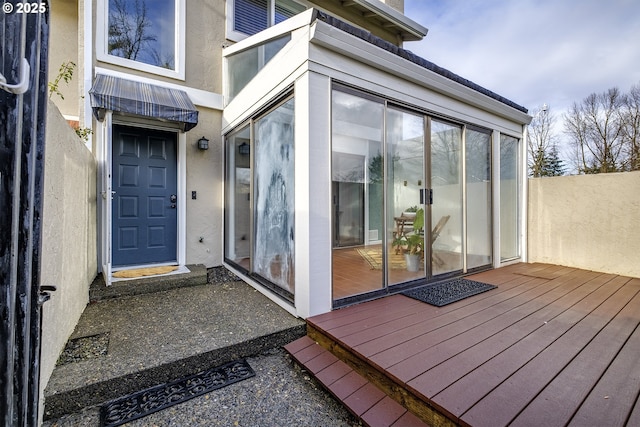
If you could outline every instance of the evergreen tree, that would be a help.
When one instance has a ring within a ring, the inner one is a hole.
[[[540,172],[540,176],[562,176],[565,172],[565,168],[563,160],[561,160],[558,154],[557,150],[554,145],[548,152],[542,154],[542,166]]]
[[[559,157],[556,144],[556,137],[553,132],[555,120],[555,115],[551,112],[549,107],[545,104],[542,108],[534,112],[533,119],[529,125],[529,130],[527,134],[529,175],[533,177],[565,175],[565,168],[563,162]]]

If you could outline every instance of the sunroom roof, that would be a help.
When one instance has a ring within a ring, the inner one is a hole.
[[[245,93],[244,101],[232,105],[230,94],[226,93],[228,102],[227,107],[234,107],[227,111],[232,117],[236,108],[245,112],[248,102],[253,105],[266,86],[262,83],[267,80],[275,81],[286,76],[292,77],[309,58],[310,51],[306,48],[296,49],[299,43],[309,42],[391,74],[396,77],[432,90],[449,98],[458,100],[496,115],[527,125],[531,119],[526,108],[504,97],[379,37],[316,9],[310,9],[224,49],[222,54],[228,60],[237,54],[244,52],[288,34],[292,36],[290,42],[283,46],[274,58],[278,57],[276,68],[268,67],[271,62],[263,64],[271,74],[261,79],[255,79],[258,73],[262,73],[261,68],[242,88],[237,88],[236,94]],[[321,56],[313,60],[320,63],[329,57]],[[231,73],[227,60],[226,72]],[[227,75],[227,86],[231,80]],[[252,89],[245,92],[245,87]],[[310,30],[305,32],[304,27]]]
[[[355,27],[339,19],[320,11],[315,10],[313,21],[318,20],[367,42],[371,44],[433,72],[439,75],[489,97],[521,112],[528,113],[528,109],[498,94],[433,63],[415,54],[410,51],[399,47],[381,38],[374,35],[369,32]]]

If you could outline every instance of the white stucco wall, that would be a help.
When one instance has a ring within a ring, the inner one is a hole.
[[[46,130],[42,238],[41,284],[57,286],[57,290],[43,307],[40,396],[46,386],[58,357],[74,328],[88,301],[89,287],[97,273],[96,238],[96,160],[64,119],[51,100],[48,105]]]
[[[640,278],[640,172],[618,173],[529,179],[528,253],[530,262],[550,263]]]
[[[67,83],[60,81],[59,90],[64,99],[55,93],[51,98],[63,114],[70,118],[79,117],[79,109],[80,101],[79,92],[80,88],[79,82],[82,78],[81,61],[79,61],[79,34],[78,5],[77,0],[58,0],[50,2],[51,8],[50,39],[49,60],[48,81],[53,82],[59,74],[60,65],[72,61],[75,65],[72,79]]]
[[[222,112],[199,107],[199,121],[197,126],[186,134],[186,212],[186,264],[203,264],[208,267],[218,266],[222,264],[223,218],[223,144],[220,126]],[[205,151],[197,149],[197,140],[203,136],[209,139],[209,149]],[[192,191],[196,191],[196,199],[192,198]]]

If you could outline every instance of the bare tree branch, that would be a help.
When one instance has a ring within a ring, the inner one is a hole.
[[[628,170],[640,170],[640,83],[633,86],[628,94],[624,97],[621,114],[623,123],[622,134],[624,145],[625,155],[628,160]]]
[[[616,87],[600,94],[592,94],[588,96],[580,103],[575,102],[570,109],[564,116],[566,133],[569,137],[573,147],[577,170],[582,173],[598,173],[613,172],[625,170],[627,162],[624,155],[623,130],[623,121],[621,117],[621,108],[623,104],[624,97]]]
[[[109,38],[108,45],[109,53],[128,59],[136,60],[142,48],[150,48],[152,42],[157,41],[156,35],[149,34],[150,24],[147,14],[146,2],[143,0],[135,0],[134,7],[132,11],[126,6],[131,5],[131,1],[119,0],[114,0],[109,10]]]

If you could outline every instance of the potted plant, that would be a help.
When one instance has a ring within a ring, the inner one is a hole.
[[[394,240],[392,246],[396,247],[396,253],[403,252],[408,270],[414,272],[419,270],[420,261],[424,256],[424,235],[423,231],[424,223],[424,209],[420,208],[416,210],[413,225],[413,231],[408,234],[397,236]]]
[[[415,217],[418,210],[419,210],[417,206],[412,206],[407,208],[402,212],[402,216],[409,217]]]

